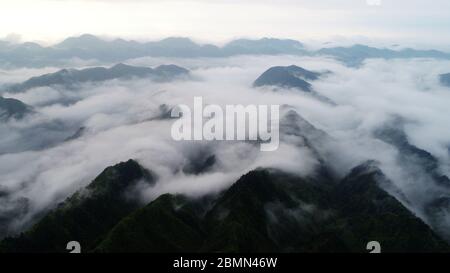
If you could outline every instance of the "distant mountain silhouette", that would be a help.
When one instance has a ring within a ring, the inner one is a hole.
[[[269,69],[256,79],[253,86],[257,87],[266,86],[274,86],[286,88],[296,88],[306,92],[312,92],[312,87],[310,83],[305,80],[317,80],[321,73],[312,72],[298,66],[292,65],[290,66],[279,66],[273,67]]]
[[[47,215],[27,233],[23,234],[18,238],[13,240],[6,239],[3,244],[7,247],[14,245],[14,251],[39,252],[60,252],[64,250],[60,247],[72,240],[78,240],[87,248],[94,246],[100,241],[102,236],[123,218],[141,206],[138,200],[126,197],[127,191],[132,191],[138,182],[143,181],[150,184],[155,183],[156,177],[150,172],[144,169],[135,161],[130,160],[107,168],[88,186],[73,195]]]
[[[253,55],[277,55],[281,54],[319,56],[325,55],[332,56],[350,66],[360,65],[367,58],[382,58],[386,59],[399,58],[412,58],[421,57],[443,59],[450,59],[450,53],[433,50],[420,50],[410,49],[396,50],[375,48],[362,45],[356,45],[349,47],[343,47],[325,48],[315,51],[306,50],[300,42],[294,40],[269,38],[255,39],[241,39],[232,41],[221,48],[211,44],[197,44],[188,38],[172,37],[158,41],[146,42],[129,41],[123,39],[105,40],[90,34],[85,34],[78,37],[71,37],[54,46],[44,47],[34,43],[14,44],[0,40],[0,63],[8,67],[28,67],[61,66],[66,65],[68,60],[75,58],[86,60],[98,60],[102,62],[122,62],[129,59],[149,56],[156,57],[179,57],[183,58],[206,57],[224,57],[248,54]]]
[[[20,101],[15,99],[10,98],[6,98],[0,97],[0,121],[6,121],[12,118],[16,119],[20,119],[22,118],[27,114],[31,113],[32,111],[32,107],[27,105]]]
[[[306,51],[303,46],[303,44],[299,42],[294,40],[284,39],[263,38],[258,40],[242,39],[232,41],[224,46],[222,50],[224,55],[231,55],[254,54],[261,54],[270,55],[285,54],[304,55]]]
[[[441,84],[446,85],[444,86],[450,87],[450,73],[446,73],[448,74],[444,74],[440,75],[440,80]]]
[[[155,68],[141,67],[132,66],[120,63],[110,68],[99,67],[89,68],[80,70],[74,69],[63,69],[57,72],[31,78],[22,83],[13,85],[6,88],[6,91],[11,92],[22,92],[32,88],[48,86],[57,86],[57,85],[69,88],[74,87],[79,84],[89,82],[100,82],[115,79],[119,79],[123,80],[135,78],[148,78],[157,81],[168,81],[182,76],[186,76],[189,74],[189,70],[173,65],[162,65]]]
[[[450,54],[443,52],[435,50],[417,50],[409,48],[397,51],[385,48],[376,48],[363,45],[358,44],[350,47],[342,47],[324,48],[319,50],[314,54],[319,55],[327,55],[332,56],[346,64],[350,66],[357,66],[361,65],[364,60],[374,58],[388,59],[401,58],[427,58],[446,59],[450,59]]]

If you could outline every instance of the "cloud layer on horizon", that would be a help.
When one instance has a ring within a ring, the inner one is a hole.
[[[432,2],[423,0],[412,0],[381,1],[381,6],[368,5],[366,0],[348,0],[344,1],[332,0],[313,1],[309,0],[258,1],[254,0],[240,1],[209,0],[169,1],[147,1],[143,0],[125,1],[120,0],[112,1],[98,0],[94,1],[78,0],[16,0],[3,2],[0,14],[0,24],[11,26],[7,30],[0,32],[0,36],[6,36],[12,32],[22,35],[25,40],[54,42],[65,37],[86,33],[115,37],[119,36],[138,39],[152,39],[170,36],[189,36],[206,41],[224,41],[239,37],[247,37],[250,32],[252,37],[288,37],[301,40],[310,39],[328,40],[338,36],[352,37],[356,38],[370,34],[372,38],[396,41],[403,40],[410,44],[430,44],[443,45],[448,44],[449,17],[450,3],[445,0],[436,0]],[[18,35],[9,37],[17,40]]]

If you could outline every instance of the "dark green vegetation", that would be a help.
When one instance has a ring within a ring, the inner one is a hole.
[[[24,82],[7,87],[7,91],[12,92],[22,92],[32,88],[51,86],[62,86],[66,88],[73,88],[82,83],[91,82],[99,82],[116,79],[125,80],[135,78],[149,78],[156,81],[168,81],[181,76],[185,76],[189,74],[189,71],[181,67],[174,65],[162,65],[155,68],[141,67],[132,66],[124,64],[118,64],[110,68],[98,67],[82,69],[83,70],[71,69],[64,69],[57,72],[31,78]]]
[[[383,252],[433,252],[448,251],[449,247],[421,220],[415,216],[384,189],[391,183],[377,167],[374,162],[368,162],[355,168],[342,181],[336,181],[327,175],[319,175],[315,178],[304,178],[270,169],[257,169],[243,176],[228,189],[218,195],[194,199],[179,195],[164,194],[146,205],[129,198],[137,182],[155,183],[156,177],[133,160],[108,168],[85,189],[75,194],[49,213],[30,230],[16,238],[7,238],[0,243],[0,249],[4,252],[65,252],[66,242],[74,240],[80,241],[83,252],[365,252],[367,242],[374,240],[381,242]]]
[[[333,56],[333,57],[349,66],[359,66],[367,59],[375,58],[386,59],[394,59],[417,58],[425,58],[448,59],[450,54],[435,50],[417,50],[409,48],[398,50],[394,50],[386,48],[376,48],[359,44],[357,44],[350,47],[339,47],[325,48],[321,49],[316,52],[317,55],[324,55]]]
[[[89,186],[73,195],[48,214],[27,232],[14,239],[10,238],[4,239],[0,246],[1,251],[22,252],[63,252],[67,241],[77,240],[87,249],[94,247],[97,243],[102,241],[103,236],[124,217],[142,206],[135,198],[130,198],[128,194],[133,195],[132,191],[138,182],[154,183],[156,178],[153,174],[142,168],[137,162],[131,160],[105,169]]]

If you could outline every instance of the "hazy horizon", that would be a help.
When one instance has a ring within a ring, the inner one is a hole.
[[[344,1],[328,0],[318,1],[298,0],[231,1],[215,0],[211,1],[193,0],[186,1],[136,0],[129,1],[117,0],[112,1],[98,0],[91,1],[81,0],[18,0],[16,1],[3,1],[0,13],[0,25],[8,27],[0,28],[0,38],[15,42],[33,41],[45,45],[50,45],[61,41],[68,37],[78,36],[87,33],[106,38],[120,38],[144,41],[156,40],[168,37],[188,37],[200,43],[212,43],[220,45],[237,38],[257,38],[268,37],[294,39],[310,44],[320,44],[331,42],[340,44],[363,43],[374,45],[387,45],[391,43],[424,48],[449,49],[450,39],[446,34],[450,28],[450,2],[443,0],[430,2],[422,0],[380,1],[380,5],[371,0],[348,0]]]

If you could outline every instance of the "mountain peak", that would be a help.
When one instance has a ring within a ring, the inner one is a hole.
[[[97,41],[101,40],[101,39],[94,35],[85,33],[85,34],[80,35],[77,39],[87,41]]]
[[[278,66],[272,67],[267,70],[252,84],[256,87],[265,86],[275,86],[285,88],[294,88],[299,89],[306,92],[312,92],[312,87],[310,83],[305,80],[316,80],[320,75],[320,73],[313,72],[297,66],[292,65],[290,66]]]
[[[142,167],[137,161],[131,159],[127,161],[119,163],[113,166],[107,168],[86,188],[98,193],[107,191],[115,195],[125,191],[125,189],[131,186],[140,179],[144,179],[149,182],[153,183],[156,179],[155,175],[151,173]]]
[[[115,68],[120,67],[129,67],[131,66],[123,63],[119,63],[115,65],[111,68],[114,68],[117,67]]]
[[[189,74],[189,70],[188,70],[184,68],[173,64],[168,64],[170,65],[161,65],[155,68],[154,70],[159,73],[170,76],[170,75],[174,76],[175,75],[184,75]]]
[[[32,112],[32,108],[24,103],[18,100],[10,98],[5,98],[0,96],[0,121],[6,121],[12,118],[19,119],[23,118],[28,113]]]

